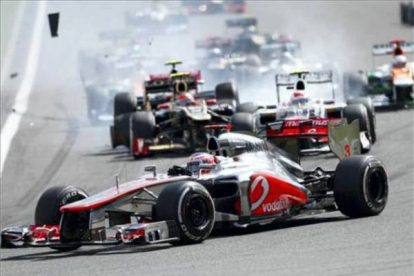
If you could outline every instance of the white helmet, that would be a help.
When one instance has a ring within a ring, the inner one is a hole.
[[[398,56],[395,56],[392,62],[392,66],[395,68],[402,68],[406,67],[407,62],[407,58],[405,56],[401,55],[396,55]]]

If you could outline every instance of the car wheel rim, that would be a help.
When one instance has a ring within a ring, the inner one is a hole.
[[[385,181],[382,175],[379,171],[375,170],[377,171],[373,171],[369,177],[368,182],[368,190],[369,198],[375,203],[380,203],[384,197],[385,195]]]
[[[187,211],[188,221],[191,226],[196,229],[203,229],[209,222],[209,213],[207,204],[204,199],[199,196],[198,196],[191,198],[187,205]]]

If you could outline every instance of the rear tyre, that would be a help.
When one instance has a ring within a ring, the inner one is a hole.
[[[152,139],[155,137],[156,131],[156,125],[155,118],[152,112],[146,111],[137,111],[132,114],[130,118],[131,122],[131,131],[132,139],[131,152],[134,158],[137,159],[141,157],[151,155],[147,145],[145,144],[145,140]]]
[[[45,191],[40,198],[37,204],[35,211],[35,225],[59,225],[61,217],[60,207],[65,205],[71,203],[87,198],[88,194],[83,190],[79,188],[71,186],[67,187],[60,186],[56,187],[52,187]],[[66,251],[75,250],[81,246],[66,246],[64,247],[51,247],[54,249],[61,251]]]
[[[173,220],[177,224],[180,237],[179,244],[189,244],[200,243],[209,237],[214,225],[215,213],[214,203],[209,193],[203,186],[196,182],[188,181],[189,182],[184,182],[169,184],[163,189],[158,198],[155,211],[155,220],[158,221]]]
[[[247,113],[235,113],[231,118],[231,131],[234,132],[239,132],[246,133],[251,135],[256,133],[255,120],[255,118],[253,114]]]
[[[364,105],[360,104],[353,104],[345,107],[344,106],[343,113],[343,118],[347,119],[348,124],[351,124],[354,120],[358,119],[359,124],[360,132],[363,132],[368,133],[370,142],[371,145],[372,143],[370,133],[371,133],[367,109]],[[370,151],[371,147],[365,148],[364,149],[361,145],[361,152],[363,153],[367,153]]]
[[[372,142],[374,145],[377,139],[376,134],[376,120],[375,109],[373,104],[371,98],[367,97],[361,97],[359,98],[349,99],[347,102],[348,105],[357,104],[361,104],[365,106],[367,110],[370,127],[370,134]]]
[[[137,105],[136,100],[131,97],[131,94],[126,92],[127,93],[119,93],[115,95],[114,104],[114,117],[117,117],[118,115],[130,113],[136,111]]]
[[[371,156],[352,156],[352,157],[341,160],[335,171],[334,182],[334,197],[339,210],[345,215],[351,217],[362,217],[378,215],[383,211],[387,202],[388,190],[388,181],[386,172],[382,163],[377,157]]]
[[[253,114],[254,113],[258,110],[258,106],[255,103],[249,102],[245,103],[243,103],[238,105],[236,109],[236,112],[243,113],[249,113]]]
[[[239,103],[239,98],[237,89],[236,89],[232,83],[228,82],[229,83],[222,83],[217,85],[215,89],[216,98],[218,103],[225,103],[230,104],[234,107],[236,107]]]

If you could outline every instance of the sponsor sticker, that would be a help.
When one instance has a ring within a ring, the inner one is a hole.
[[[254,211],[260,207],[260,206],[266,198],[269,192],[269,184],[266,178],[262,177],[263,176],[258,176],[252,184],[251,189],[251,193],[253,194],[260,183],[262,188],[262,193],[260,197],[254,202],[252,202],[252,205],[251,210]]]
[[[345,157],[350,157],[351,155],[351,148],[349,144],[345,144],[344,147],[344,151]]]
[[[265,213],[270,213],[277,212],[290,208],[290,202],[286,196],[280,196],[278,200],[272,201],[274,202],[263,204],[262,206],[264,214]]]

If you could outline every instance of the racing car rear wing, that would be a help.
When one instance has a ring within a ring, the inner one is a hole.
[[[251,26],[257,26],[257,18],[249,16],[247,16],[242,18],[232,19],[226,20],[226,27],[231,28],[247,28]]]
[[[144,85],[146,94],[147,93],[157,93],[168,92],[172,92],[172,87],[171,83],[169,79],[165,79],[167,80],[153,80],[145,81]]]
[[[262,46],[261,48],[264,50],[285,51],[289,52],[298,51],[301,47],[301,43],[298,41],[285,41],[281,42],[275,41],[274,42],[268,43]]]
[[[296,71],[289,74],[275,74],[276,89],[277,97],[278,104],[280,104],[280,87],[286,87],[289,89],[293,88],[295,84],[299,81],[303,81],[303,84],[307,83],[310,84],[317,84],[332,83],[332,96],[335,101],[335,90],[333,80],[333,74],[332,70],[327,70],[325,71]]]
[[[195,71],[193,72],[179,72],[172,74],[154,74],[150,75],[150,80],[145,81],[144,85],[146,93],[156,93],[169,92],[173,92],[174,88],[173,86],[176,81],[179,81],[185,85],[187,89],[186,90],[198,90],[198,85],[201,80],[201,71]]]
[[[354,121],[349,125],[345,119],[335,119],[319,118],[321,119],[305,120],[296,119],[279,121],[267,124],[266,129],[266,136],[268,140],[279,139],[279,142],[294,139],[294,140],[314,138],[323,140],[327,138],[330,150],[340,159],[361,153],[360,135],[359,124],[357,120]],[[306,152],[311,153],[312,149]],[[315,150],[315,153],[321,151]]]
[[[401,54],[406,53],[414,53],[414,42],[409,42],[400,40],[398,41],[392,41],[388,43],[381,44],[377,44],[373,45],[372,50],[372,55],[375,56],[388,55],[395,54],[396,49],[398,49],[403,50]]]
[[[231,39],[219,37],[213,37],[203,40],[197,40],[195,44],[196,48],[201,49],[205,49],[220,48],[230,46],[232,42]]]

